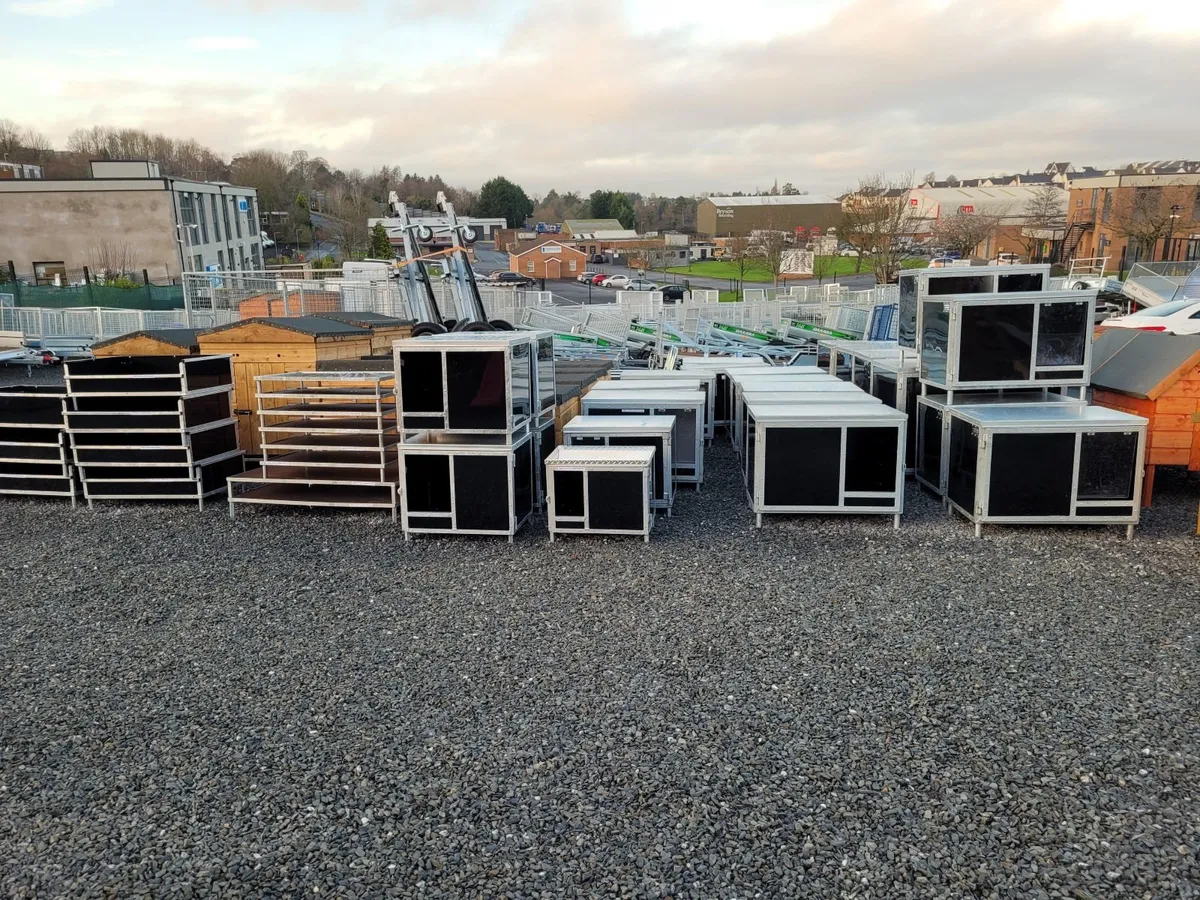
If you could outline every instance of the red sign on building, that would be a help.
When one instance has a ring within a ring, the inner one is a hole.
[[[959,212],[966,214],[972,214],[976,211],[973,205],[961,205]]]

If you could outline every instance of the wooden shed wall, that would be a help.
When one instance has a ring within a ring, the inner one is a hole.
[[[255,378],[259,375],[315,370],[318,359],[358,359],[371,353],[371,337],[370,333],[317,337],[260,323],[249,324],[198,337],[202,353],[228,354],[232,356],[234,387],[234,405],[239,422],[240,445],[248,455],[257,454],[261,448]]]

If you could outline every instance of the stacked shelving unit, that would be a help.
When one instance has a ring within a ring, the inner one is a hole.
[[[257,468],[229,479],[229,500],[231,517],[237,504],[285,505],[386,510],[396,521],[399,464],[394,450],[401,437],[397,427],[395,377],[391,371],[323,371],[260,375],[256,379],[256,393],[262,454]]]
[[[71,456],[69,439],[65,430],[66,391],[57,386],[12,385],[0,387],[0,494],[57,497],[70,500],[75,506],[78,491]]]
[[[243,462],[231,405],[232,370],[227,356],[157,357],[111,357],[67,362],[66,367],[67,405],[66,424],[75,463],[89,507],[95,500],[185,500],[197,502],[202,509],[205,497],[224,491],[227,476],[242,472]]]

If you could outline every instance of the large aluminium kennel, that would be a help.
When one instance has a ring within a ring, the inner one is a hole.
[[[423,432],[408,436],[399,446],[401,523],[406,540],[414,533],[490,535],[512,537],[532,513],[535,503],[537,453],[534,436],[527,433],[511,441],[504,435],[466,435],[444,432]]]
[[[747,490],[758,528],[765,513],[854,514],[870,513],[892,515],[894,526],[898,528],[904,500],[904,434],[907,421],[905,415],[880,403],[848,403],[842,404],[750,405],[752,425],[746,450]]]
[[[948,411],[951,405],[946,394],[930,394],[917,397],[915,418],[917,434],[916,441],[916,460],[914,474],[917,481],[944,499],[947,489],[951,415]],[[997,392],[970,392],[957,395],[954,405],[963,406],[997,405],[1008,406],[1027,406],[1031,404],[1060,403],[1083,405],[1082,399],[1045,391],[1024,390]]]
[[[558,447],[546,460],[548,491],[548,524],[551,542],[560,534],[640,535],[648,543],[655,516],[650,501],[654,491],[654,449],[649,447]]]
[[[747,437],[751,429],[752,419],[749,406],[832,404],[860,403],[881,404],[880,400],[860,390],[855,389],[846,391],[818,391],[784,388],[779,388],[771,390],[757,391],[744,391],[739,396],[739,418],[735,423],[734,448],[736,453],[743,458],[744,469]]]
[[[1012,388],[1085,387],[1089,380],[1096,291],[1047,291],[998,294],[944,296],[922,302],[919,316],[921,381],[928,386],[951,392]]]
[[[1006,266],[956,266],[934,269],[912,270],[901,273],[898,280],[898,344],[912,349],[918,346],[918,321],[921,304],[928,299],[947,295],[986,294],[1047,291],[1050,287],[1050,266],[1046,264]]]
[[[692,380],[697,380],[706,397],[705,438],[711,441],[715,433],[716,411],[716,393],[717,373],[714,369],[706,371],[699,369],[686,371],[676,370],[632,368],[625,369],[615,368],[611,372],[612,377],[623,383],[643,383],[650,382],[659,387],[676,386]],[[616,382],[599,382],[596,387],[600,387]]]
[[[921,392],[919,363],[914,359],[894,359],[889,361],[877,361],[870,364],[868,384],[871,395],[878,398],[885,404],[906,414],[909,422],[906,434],[906,468],[911,472],[916,466],[917,402]]]
[[[1124,524],[1130,538],[1140,513],[1140,495],[1147,420],[1138,416],[1084,404],[1051,403],[1026,405],[950,406],[947,497],[951,506],[974,523],[977,537],[984,523],[1049,524]]]
[[[598,394],[594,389],[581,399],[583,415],[633,416],[674,416],[676,420],[675,439],[673,449],[673,477],[676,482],[700,485],[703,481],[704,437],[703,421],[706,403],[703,392],[659,389],[654,391],[650,385],[645,392],[625,394]]]
[[[649,446],[655,450],[652,506],[656,509],[664,509],[670,515],[675,495],[674,480],[671,476],[673,465],[673,437],[675,430],[675,419],[671,416],[593,416],[576,416],[563,427],[564,444],[568,446]]]
[[[556,396],[554,379],[553,338],[549,331],[492,332],[456,332],[397,340],[394,345],[395,372],[397,376],[401,430],[408,433],[430,430],[516,439],[547,422],[554,425]]]

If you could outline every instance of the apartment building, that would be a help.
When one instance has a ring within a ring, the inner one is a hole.
[[[1137,262],[1164,261],[1200,261],[1200,172],[1172,171],[1133,171],[1071,178],[1062,258],[1110,257],[1110,268],[1125,270]]]

